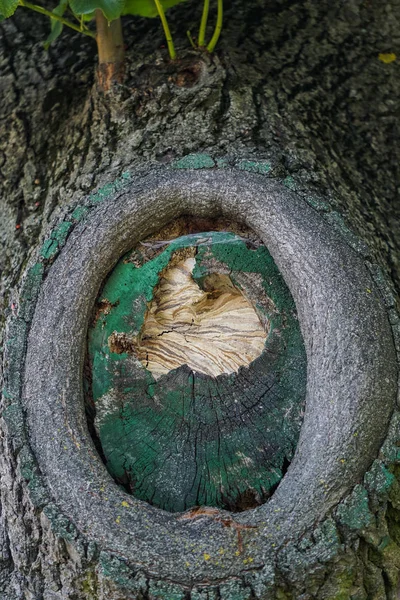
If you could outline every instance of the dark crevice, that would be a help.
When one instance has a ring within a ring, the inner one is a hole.
[[[93,400],[92,377],[92,367],[87,351],[83,371],[83,377],[84,387],[83,391],[84,395],[84,402],[86,418],[89,432],[100,458],[105,465],[107,461],[103,451],[100,439],[94,424],[95,423],[96,411],[95,404]]]
[[[394,591],[388,575],[384,568],[383,570],[382,568],[382,577],[386,594],[386,597],[389,598],[391,597]]]

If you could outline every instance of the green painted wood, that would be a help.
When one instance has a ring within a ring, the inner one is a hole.
[[[182,511],[197,505],[205,505],[242,510],[264,502],[279,482],[293,456],[299,433],[304,407],[306,376],[306,357],[293,299],[269,252],[252,234],[248,237],[224,230],[182,236],[169,242],[157,240],[140,245],[121,259],[107,279],[97,301],[96,312],[88,335],[88,357],[91,368],[91,391],[95,409],[95,426],[108,469],[112,476],[136,497],[171,512]],[[143,366],[130,348],[117,354],[109,339],[116,334],[133,339],[139,335],[160,274],[179,249],[195,247],[196,251],[193,278],[200,286],[209,273],[229,273],[230,279],[252,302],[262,321],[268,324],[268,333],[263,353],[247,367],[241,367],[238,372],[213,377],[192,371],[185,365],[157,378]]]

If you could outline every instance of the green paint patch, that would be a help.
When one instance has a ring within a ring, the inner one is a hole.
[[[353,530],[360,530],[366,527],[371,523],[373,516],[369,508],[368,495],[366,489],[360,485],[356,485],[352,493],[339,505],[337,512],[337,516],[340,523]]]
[[[324,215],[324,218],[340,233],[347,243],[352,248],[363,256],[366,257],[370,255],[369,247],[366,243],[358,238],[347,226],[342,216],[338,212],[334,211],[330,211]]]
[[[28,487],[30,498],[33,504],[36,508],[40,508],[44,506],[49,503],[50,497],[47,489],[41,476],[35,475],[30,479]]]
[[[181,511],[196,505],[208,505],[240,510],[259,504],[267,499],[282,477],[294,453],[302,420],[306,379],[306,358],[293,300],[269,252],[262,244],[225,230],[183,236],[167,242],[160,240],[146,241],[122,258],[107,279],[98,300],[88,340],[88,355],[92,370],[92,392],[96,410],[95,424],[110,474],[136,497],[173,512]],[[214,377],[197,372],[184,365],[156,378],[138,358],[135,348],[161,275],[181,251],[195,251],[192,277],[200,289],[209,274],[222,273],[251,300],[260,319],[268,328],[264,350],[254,361],[234,372]]]
[[[89,212],[89,211],[88,207],[83,206],[79,206],[74,209],[74,210],[71,215],[71,217],[75,222],[79,222],[85,218],[85,217]]]
[[[304,199],[311,207],[318,211],[325,212],[329,211],[330,207],[328,203],[320,198],[313,196],[308,196]]]
[[[102,202],[111,196],[125,187],[129,182],[131,177],[129,172],[124,172],[121,176],[114,181],[106,184],[96,192],[90,195],[89,199],[92,204],[97,204]]]
[[[20,293],[20,297],[19,316],[26,321],[28,321],[32,318],[34,310],[34,303],[38,295],[44,272],[44,265],[40,263],[37,263],[29,269]]]
[[[27,446],[23,446],[20,451],[18,456],[19,466],[20,471],[21,475],[26,481],[30,481],[33,477],[36,470],[35,463],[33,456]]]
[[[272,167],[270,161],[263,161],[241,160],[237,165],[238,168],[245,171],[264,175],[268,175],[270,172]]]
[[[52,526],[53,531],[60,537],[68,542],[72,542],[76,540],[78,536],[78,532],[76,528],[70,520],[66,517],[60,513],[56,505],[51,503],[46,506],[43,510],[44,513],[49,520]]]
[[[250,600],[254,597],[252,592],[250,588],[245,586],[239,581],[233,581],[224,584],[220,584],[219,589],[221,599],[225,600]]]
[[[42,247],[40,254],[44,259],[49,260],[55,256],[58,252],[59,248],[63,246],[72,227],[73,223],[69,221],[63,221],[59,226],[55,228],[51,234],[50,238],[46,240]]]
[[[100,553],[99,560],[100,567],[103,575],[116,583],[123,588],[127,589],[137,594],[137,597],[143,597],[146,593],[148,584],[146,578],[143,573],[139,572],[133,576],[131,568],[124,562],[117,557],[105,551]]]
[[[282,183],[289,189],[294,191],[297,189],[297,185],[293,177],[291,176],[287,176],[283,181]]]
[[[58,249],[58,244],[54,240],[50,238],[50,239],[46,240],[43,245],[41,251],[41,255],[44,259],[48,260],[53,257],[57,253]]]
[[[191,154],[173,162],[171,166],[176,169],[193,169],[197,170],[200,169],[213,168],[215,167],[215,163],[213,159],[210,155],[206,154]]]
[[[387,492],[391,487],[395,481],[395,477],[385,466],[380,460],[375,460],[371,468],[366,474],[364,480],[366,486],[369,490],[374,491],[380,494]]]
[[[155,582],[151,581],[149,585],[149,593],[151,598],[154,598],[154,600],[184,600],[188,597],[186,593],[180,586],[171,583],[163,582]]]
[[[20,439],[22,440],[24,436],[24,418],[22,409],[19,403],[14,403],[9,406],[2,412],[2,416],[4,419],[8,429],[10,435],[14,440]]]
[[[12,400],[12,396],[5,387],[4,389],[3,387],[2,392],[2,396],[7,400]]]

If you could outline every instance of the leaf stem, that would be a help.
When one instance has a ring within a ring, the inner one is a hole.
[[[205,36],[209,10],[209,0],[204,0],[204,4],[201,22],[199,32],[198,44],[200,48],[205,46]]]
[[[86,28],[83,29],[67,19],[63,17],[59,16],[52,12],[42,7],[32,3],[26,0],[19,0],[19,4],[20,6],[28,8],[62,23],[63,25],[67,26],[76,31],[82,33],[95,39],[96,37],[95,33]]]
[[[189,30],[185,33],[187,33],[187,36],[192,47],[193,47],[196,51],[197,47],[193,39],[190,31]]]
[[[218,8],[217,21],[214,33],[212,38],[207,47],[207,49],[210,53],[213,52],[220,36],[221,30],[222,30],[223,16],[223,0],[218,0]]]
[[[171,34],[165,14],[162,6],[160,0],[154,0],[156,6],[162,23],[168,47],[169,53],[171,60],[173,60],[176,58],[176,54],[174,45]]]

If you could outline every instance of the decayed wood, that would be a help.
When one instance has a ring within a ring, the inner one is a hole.
[[[207,223],[188,217],[171,222],[149,238],[145,238],[119,261],[102,287],[88,336],[88,359],[92,367],[94,426],[110,474],[135,497],[171,512],[178,512],[197,505],[208,505],[239,512],[260,505],[269,497],[284,473],[293,455],[303,411],[306,375],[306,359],[293,301],[268,250],[254,232],[236,223],[209,219]],[[282,429],[282,419],[290,426]]]
[[[139,358],[147,369],[151,371],[156,378],[186,363],[193,371],[216,377],[223,373],[237,372],[241,366],[246,366],[262,353],[267,335],[254,308],[237,287],[235,287],[227,275],[211,274],[204,279],[203,291],[191,276],[195,265],[195,248],[189,248],[175,254],[171,262],[161,275],[159,284],[154,292],[154,296],[146,315],[136,350]]]

